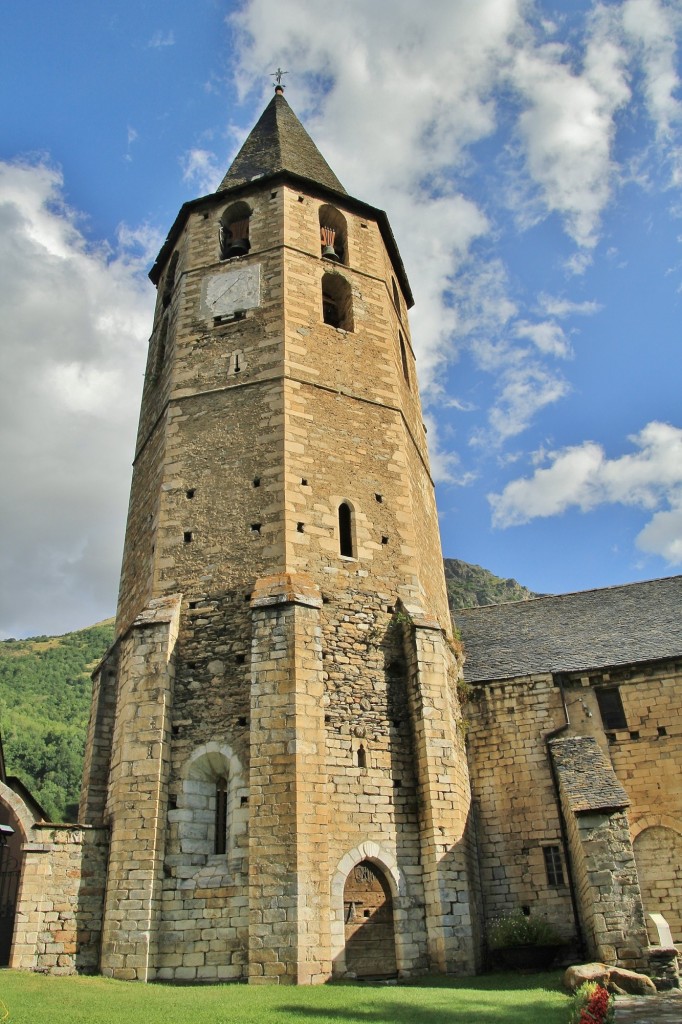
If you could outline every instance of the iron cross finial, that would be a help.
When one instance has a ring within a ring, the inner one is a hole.
[[[276,85],[282,88],[285,88],[282,84],[282,76],[288,73],[287,71],[283,71],[279,66],[276,71],[277,72],[271,73],[271,77],[276,77]]]

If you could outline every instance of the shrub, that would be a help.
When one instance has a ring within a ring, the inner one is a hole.
[[[556,927],[543,918],[526,915],[518,909],[499,918],[493,919],[488,929],[488,944],[491,949],[497,949],[528,945],[535,946],[558,945],[562,942],[561,937]]]

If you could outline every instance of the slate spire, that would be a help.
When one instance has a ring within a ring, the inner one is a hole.
[[[256,177],[265,176],[280,172],[287,172],[320,184],[337,192],[347,193],[290,107],[283,95],[280,86],[247,138],[217,190],[217,192],[247,183]]]

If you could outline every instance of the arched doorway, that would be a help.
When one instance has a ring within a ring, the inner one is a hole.
[[[378,866],[366,859],[353,867],[346,880],[344,891],[345,953],[346,970],[360,977],[383,977],[395,975],[397,971],[392,895],[385,876]]]
[[[9,826],[14,832],[10,835],[0,835],[0,966],[5,966],[9,964],[20,876],[21,868],[21,852],[22,834],[19,822],[11,810],[0,798],[0,825]]]
[[[674,942],[678,944],[682,943],[682,835],[672,828],[661,826],[652,826],[644,829],[635,838],[633,846],[649,937],[652,944],[658,944],[658,935],[648,915],[652,913],[661,913],[670,926]]]

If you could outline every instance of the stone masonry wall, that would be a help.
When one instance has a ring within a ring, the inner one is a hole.
[[[65,825],[36,824],[23,848],[23,867],[16,911],[14,938],[10,968],[54,974],[93,973],[98,969],[103,900],[108,844],[108,830]]]
[[[532,914],[541,914],[556,924],[568,940],[576,935],[557,802],[548,760],[545,739],[546,735],[563,724],[564,718],[560,692],[549,675],[472,687],[464,713],[468,728],[467,744],[473,796],[478,808],[478,860],[480,871],[482,904],[487,922],[526,905]],[[547,878],[543,849],[553,845],[559,852],[563,869],[563,883],[553,883]]]

